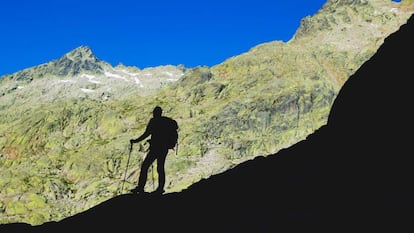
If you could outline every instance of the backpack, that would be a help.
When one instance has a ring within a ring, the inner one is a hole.
[[[164,142],[168,149],[174,149],[178,141],[178,126],[177,122],[173,119],[168,117],[163,117],[164,121],[164,122],[163,126],[166,127],[162,130],[164,130],[165,134]]]

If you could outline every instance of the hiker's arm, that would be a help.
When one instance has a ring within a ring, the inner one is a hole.
[[[149,136],[151,134],[146,130],[141,136],[136,139],[131,139],[131,143],[136,143],[143,140]]]
[[[139,137],[135,139],[131,139],[130,141],[131,145],[132,143],[136,143],[143,140],[149,136],[150,136],[151,129],[150,131],[151,121],[147,126],[147,127],[144,133]]]

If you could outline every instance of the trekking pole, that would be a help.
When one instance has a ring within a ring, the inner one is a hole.
[[[175,154],[176,158],[178,155],[178,144],[179,146],[178,142],[178,140],[176,144]]]
[[[154,173],[154,164],[151,165],[152,180],[152,187],[154,191],[155,188]]]
[[[121,189],[121,193],[122,195],[124,185],[126,178],[126,176],[129,164],[131,154],[133,146],[132,142],[130,145],[128,158],[126,167],[124,175],[124,177]]]

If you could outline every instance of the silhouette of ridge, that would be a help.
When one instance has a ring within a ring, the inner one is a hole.
[[[413,74],[412,65],[414,50],[414,14],[398,31],[390,35],[374,56],[357,70],[344,85],[335,101],[330,114],[328,123],[306,139],[273,155],[253,159],[223,173],[198,182],[182,192],[155,196],[121,195],[98,205],[84,212],[58,222],[53,222],[34,227],[26,224],[8,224],[0,226],[1,232],[146,232],[275,232],[282,229],[292,231],[299,228],[308,230],[328,228],[334,233],[336,229],[371,230],[391,228],[396,232],[401,228],[407,231],[414,216],[414,193],[410,188],[414,173],[410,142],[414,116],[411,110],[412,91],[411,80]]]

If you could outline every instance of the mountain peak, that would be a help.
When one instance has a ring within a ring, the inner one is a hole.
[[[395,12],[404,12],[408,11],[412,12],[414,1],[412,0],[406,0],[401,2],[401,4],[391,0],[387,1],[379,0],[328,0],[316,14],[312,16],[307,16],[302,19],[299,27],[295,34],[294,39],[309,38],[313,38],[318,37],[319,34],[322,34],[323,39],[331,38],[331,42],[335,42],[339,39],[334,36],[340,34],[342,37],[347,31],[360,34],[349,35],[353,38],[357,38],[360,36],[366,36],[367,33],[372,33],[373,36],[382,38],[384,36],[378,30],[378,25],[382,25],[382,27],[391,27],[385,25],[384,22],[390,21],[389,25],[400,25],[406,21],[406,17],[401,17]],[[330,37],[326,37],[326,31],[330,31]],[[355,28],[355,30],[350,30],[351,26]],[[363,30],[358,30],[358,28],[363,28]],[[328,41],[324,41],[325,45]]]
[[[25,69],[5,77],[19,81],[26,81],[30,82],[35,79],[43,78],[49,76],[56,76],[60,77],[71,76],[75,76],[79,74],[84,73],[103,74],[104,67],[106,63],[97,58],[93,53],[89,46],[80,46],[65,54],[60,58],[41,65]]]
[[[76,75],[82,72],[87,71],[85,72],[102,73],[103,71],[103,62],[98,59],[93,53],[90,47],[86,46],[80,46],[71,51],[67,53],[59,59],[53,62],[54,70],[57,72],[52,72],[59,76]]]
[[[88,46],[80,46],[76,48],[65,54],[63,57],[65,57],[69,59],[74,61],[79,60],[86,60],[97,61],[99,60],[93,53],[90,47]]]

